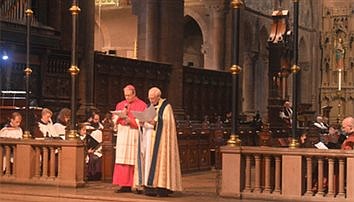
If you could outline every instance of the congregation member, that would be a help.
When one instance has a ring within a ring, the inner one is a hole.
[[[17,112],[13,112],[11,115],[9,122],[9,123],[4,126],[0,131],[0,137],[3,138],[7,138],[22,139],[23,132],[20,126],[21,124],[22,119],[22,115],[21,114]],[[2,171],[5,172],[6,168],[6,157],[4,153],[3,154],[3,155],[1,158],[3,158],[3,164]],[[12,169],[12,167],[14,160],[13,156],[14,156],[13,152],[12,151],[10,158],[10,169]]]
[[[51,118],[52,118],[53,113],[50,109],[46,108],[43,108],[41,114],[41,119],[36,123],[35,124],[33,130],[33,136],[36,138],[55,138],[59,137],[55,129]]]
[[[11,115],[9,122],[9,123],[4,126],[0,131],[0,137],[9,138],[22,139],[23,132],[20,126],[21,124],[22,119],[22,115],[18,112],[13,112]]]
[[[92,113],[91,117],[89,121],[89,125],[85,128],[89,129],[85,139],[86,139],[87,145],[88,162],[87,163],[87,179],[90,180],[99,180],[101,177],[101,171],[102,144],[102,132],[103,126],[100,121],[101,121],[100,116],[97,112],[92,112]]]
[[[89,130],[90,132],[89,133],[87,129],[92,127],[86,124],[88,123],[82,123],[78,124],[78,131],[80,139],[84,141],[85,143],[85,151],[86,157],[85,159],[86,167],[85,171],[87,180],[98,180],[101,178],[102,170],[101,172],[102,146],[101,147],[102,139],[102,132],[99,130]]]
[[[159,88],[153,86],[148,93],[148,97],[151,105],[155,106],[156,114],[154,119],[145,124],[144,130],[145,140],[139,148],[144,149],[143,153],[145,153],[144,166],[139,168],[138,177],[135,178],[144,186],[144,194],[151,196],[167,196],[174,191],[182,191],[182,184],[179,153],[178,147],[176,125],[172,107],[167,101],[166,99],[161,98],[161,92]],[[138,158],[142,156],[143,155],[139,155]]]
[[[89,127],[90,125],[93,129],[98,130],[98,129],[101,130],[103,129],[103,126],[101,122],[99,121],[101,121],[100,116],[97,112],[92,112],[91,116],[88,121],[89,123]]]
[[[115,112],[120,112],[114,115],[118,116],[116,121],[117,127],[116,153],[114,170],[113,177],[113,184],[119,187],[115,192],[130,192],[133,186],[134,178],[134,170],[137,158],[137,145],[139,133],[138,124],[133,116],[132,111],[144,111],[146,107],[146,104],[136,96],[136,92],[135,87],[131,85],[128,85],[124,87],[123,91],[125,99],[117,104]]]
[[[285,101],[283,107],[283,108],[280,112],[280,117],[284,122],[288,128],[291,128],[292,121],[292,117],[293,111],[291,106],[291,102],[289,101]]]
[[[69,123],[71,116],[71,110],[67,108],[64,108],[59,111],[59,112],[56,123],[55,122],[54,127],[56,131],[56,132],[60,138],[65,140],[65,136],[67,128],[68,127],[70,123]]]
[[[326,125],[323,120],[323,117],[322,116],[318,116],[317,115],[316,120],[313,124],[320,132],[320,134],[326,134],[328,133],[328,129],[329,129]]]
[[[345,150],[352,150],[354,147],[354,118],[352,117],[346,117],[342,122],[342,130],[345,134],[347,137],[342,144],[342,146],[341,148]]]

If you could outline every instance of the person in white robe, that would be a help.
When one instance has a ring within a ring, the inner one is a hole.
[[[151,196],[167,196],[175,191],[182,191],[182,183],[179,154],[177,138],[177,134],[175,120],[172,107],[166,100],[161,98],[161,92],[159,88],[154,87],[149,90],[148,95],[150,104],[154,106],[156,110],[156,115],[153,120],[144,123],[143,135],[140,139],[141,141],[138,148],[140,151],[138,157],[138,171],[136,176],[137,184],[143,185],[145,194]]]

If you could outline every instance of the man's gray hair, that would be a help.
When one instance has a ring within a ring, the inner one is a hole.
[[[153,96],[161,97],[161,90],[160,89],[156,87],[152,87],[152,89],[151,87],[148,93],[151,94],[155,95]]]

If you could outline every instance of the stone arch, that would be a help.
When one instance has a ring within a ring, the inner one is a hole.
[[[102,48],[107,47],[111,47],[111,38],[110,33],[108,28],[102,20],[100,21],[99,17],[96,14],[95,19],[95,32],[94,37],[95,35],[95,40],[94,49],[100,51],[102,51]]]
[[[188,16],[188,15],[184,17],[184,28],[185,26],[184,33],[184,39],[183,60],[183,64],[186,66],[204,67],[204,60],[202,52],[203,40],[203,36],[202,31],[199,26],[197,22],[190,16]]]
[[[207,24],[200,14],[200,13],[197,12],[189,8],[185,8],[185,10],[184,17],[189,16],[196,21],[196,22],[199,26],[201,30],[203,38],[203,43],[205,44],[207,41],[207,37],[209,34],[208,32],[208,28]]]
[[[200,51],[204,58],[203,59],[202,66],[200,67],[204,67],[206,66],[211,62],[210,59],[212,57],[208,57],[208,54],[211,54],[209,50],[209,41],[207,40],[209,36],[208,26],[207,23],[200,13],[190,8],[185,8],[184,16],[187,17],[187,16],[195,21],[199,28],[201,32],[202,38],[201,48]]]

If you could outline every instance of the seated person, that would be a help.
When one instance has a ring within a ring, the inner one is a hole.
[[[69,123],[71,116],[71,110],[67,108],[62,108],[59,113],[57,118],[57,122],[53,125],[56,131],[56,135],[57,133],[61,138],[65,140],[65,136],[67,127],[69,124]]]
[[[22,139],[23,132],[20,126],[22,119],[22,118],[21,114],[17,112],[13,112],[11,115],[9,123],[5,125],[5,127],[0,130],[0,137],[5,138],[11,138],[18,139]],[[1,169],[2,169],[4,173],[6,169],[6,159],[5,152],[3,152],[3,156],[1,157],[0,155],[0,158],[3,158],[3,167]],[[10,170],[12,170],[13,158],[13,154],[11,150],[10,163],[11,163]]]
[[[92,126],[88,126],[85,124],[79,124],[79,130],[80,138],[85,142],[86,146],[86,152],[87,154],[85,163],[86,162],[87,167],[86,172],[87,180],[99,180],[101,177],[101,169],[102,145],[101,147],[102,139],[102,131],[98,129],[93,131],[89,133],[87,132],[87,128],[92,128]]]
[[[22,139],[23,132],[20,126],[22,119],[22,118],[21,114],[17,112],[13,112],[11,115],[9,123],[5,125],[5,127],[0,130],[0,137]]]
[[[352,117],[346,117],[342,122],[342,129],[345,134],[347,137],[344,141],[341,146],[341,149],[348,150],[353,150],[354,148],[354,118]]]
[[[291,129],[292,119],[293,110],[292,110],[290,101],[285,101],[283,107],[283,109],[281,110],[279,115],[282,120],[283,118],[283,120],[289,129],[290,127]]]
[[[330,149],[340,149],[341,147],[342,141],[340,141],[341,133],[340,135],[339,129],[337,125],[330,125],[328,130],[327,141],[325,142],[326,146]]]
[[[96,129],[101,129],[102,131],[103,127],[103,126],[100,121],[100,115],[96,112],[92,112],[92,114],[88,121],[89,121],[89,124],[92,128],[98,130]]]
[[[313,125],[320,130],[320,134],[327,134],[328,132],[328,127],[324,124],[323,119],[323,117],[322,116],[318,116],[317,115],[316,120]]]
[[[51,118],[53,114],[53,113],[50,109],[46,108],[44,108],[41,113],[41,118],[35,125],[33,129],[33,136],[36,138],[41,138],[45,137],[49,138],[59,138],[59,135],[57,134],[52,122]]]

